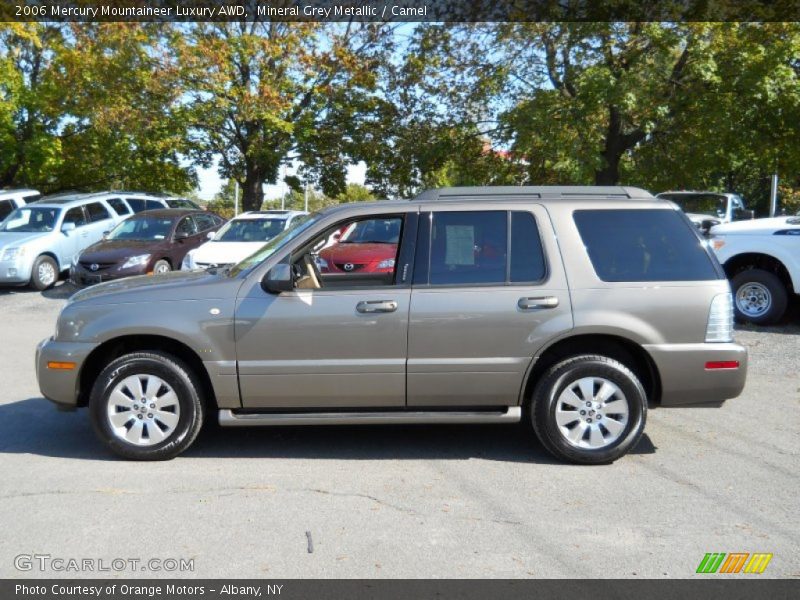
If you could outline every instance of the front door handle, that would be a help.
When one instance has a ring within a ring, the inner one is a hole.
[[[553,296],[548,296],[546,297],[523,297],[518,300],[518,307],[523,310],[544,309],[554,308],[558,306],[559,302],[558,298]]]
[[[355,306],[358,313],[390,313],[396,311],[398,307],[397,301],[361,301]]]

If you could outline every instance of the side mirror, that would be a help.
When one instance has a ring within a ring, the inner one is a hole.
[[[334,242],[338,242],[341,238],[341,232],[336,232],[332,235],[332,239]]]
[[[184,231],[180,231],[182,232],[176,232],[174,240],[178,241],[182,241],[189,237],[188,233]]]
[[[62,232],[67,233],[75,230],[76,226],[74,222],[66,222],[62,224],[61,230]]]
[[[110,231],[104,231],[102,234],[102,238],[105,239],[107,238],[110,233]]]
[[[206,236],[208,240],[213,240],[217,232],[211,231],[209,232],[208,232],[207,236]]]
[[[294,279],[290,264],[281,263],[276,265],[266,273],[261,282],[261,286],[264,291],[271,294],[279,294],[283,292],[293,291],[294,287]]]
[[[720,221],[715,219],[704,219],[701,224],[701,230],[703,234],[708,235],[711,228],[715,226],[720,224]]]

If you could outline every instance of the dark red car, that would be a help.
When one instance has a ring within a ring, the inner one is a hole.
[[[88,247],[73,259],[70,273],[72,281],[79,285],[88,285],[134,275],[159,274],[179,269],[187,252],[208,241],[208,234],[217,230],[225,222],[222,218],[206,211],[183,209],[159,209],[139,213],[120,223],[100,241]]]
[[[346,228],[336,243],[320,251],[317,260],[317,264],[322,274],[331,273],[392,273],[395,268],[395,263],[401,229],[401,219],[396,217],[388,217],[384,219],[373,219],[355,222]]]

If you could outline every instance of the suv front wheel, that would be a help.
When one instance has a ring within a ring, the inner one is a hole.
[[[161,460],[173,458],[189,447],[200,431],[204,415],[200,383],[193,371],[175,356],[158,352],[136,352],[121,356],[109,364],[98,377],[92,389],[89,406],[92,425],[99,438],[115,453],[125,458],[137,460]]]
[[[559,459],[581,464],[603,464],[612,462],[626,453],[637,444],[643,433],[646,418],[647,398],[643,386],[635,374],[619,361],[601,355],[581,355],[566,359],[552,366],[539,381],[534,390],[531,411],[533,426],[538,438],[548,451]]]

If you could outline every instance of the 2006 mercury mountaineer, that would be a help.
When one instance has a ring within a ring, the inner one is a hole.
[[[54,336],[42,342],[37,351],[37,374],[43,395],[63,407],[88,406],[96,434],[117,454],[134,459],[170,459],[191,446],[208,412],[216,411],[223,426],[382,423],[479,423],[530,420],[541,443],[555,456],[577,463],[607,463],[623,455],[641,439],[648,406],[714,406],[740,394],[745,382],[747,351],[732,342],[732,300],[726,276],[689,221],[675,206],[638,189],[621,187],[499,187],[432,190],[410,201],[386,201],[338,206],[313,214],[231,269],[143,277],[104,284],[76,293],[61,311]],[[335,273],[320,273],[318,252],[347,238],[336,234],[357,223],[364,232],[358,243],[395,246],[390,272],[376,271],[356,262],[338,265]]]

